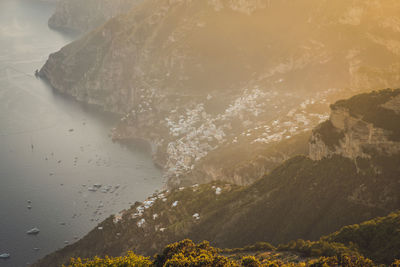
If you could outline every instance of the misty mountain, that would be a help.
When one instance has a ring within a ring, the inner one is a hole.
[[[233,151],[240,155],[245,147],[271,144],[310,130],[329,116],[329,104],[340,98],[373,88],[398,87],[400,24],[396,16],[400,5],[395,1],[322,1],[318,0],[294,1],[185,1],[150,0],[138,5],[128,13],[118,16],[52,55],[39,73],[56,89],[83,101],[124,116],[112,133],[115,140],[143,139],[151,143],[155,162],[163,168],[171,188],[190,182],[201,161],[212,151],[231,151],[235,145],[239,148]],[[217,176],[227,181],[244,185],[254,181],[240,175],[237,179],[231,175],[216,175],[210,173],[201,182],[209,182]],[[278,164],[291,155],[284,155],[277,160]],[[205,165],[201,171],[215,167]]]

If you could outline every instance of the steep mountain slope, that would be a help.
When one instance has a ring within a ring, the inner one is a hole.
[[[379,262],[389,264],[394,267],[398,266],[400,256],[399,252],[400,248],[400,212],[398,211],[385,216],[358,224],[347,226],[328,236],[321,237],[319,241],[306,241],[301,239],[280,245],[276,248],[266,242],[261,242],[241,248],[219,250],[210,246],[207,240],[196,245],[188,239],[168,245],[158,254],[151,258],[145,258],[129,252],[126,257],[88,260],[79,258],[72,260],[70,267],[77,266],[81,267],[88,266],[102,266],[106,263],[113,266],[119,266],[123,263],[129,263],[129,266],[137,264],[141,266],[234,266],[275,266],[288,267],[321,266],[365,267],[382,266]],[[373,262],[368,258],[374,258]]]
[[[347,226],[343,228],[339,231],[320,239],[325,241],[342,243],[348,245],[356,245],[358,249],[362,254],[375,261],[389,264],[395,259],[400,259],[400,212],[398,211],[387,216],[374,219],[360,224]]]
[[[358,90],[399,86],[399,57],[400,23],[397,18],[400,4],[395,0],[381,1],[372,0],[340,1],[301,0],[289,1],[274,0],[268,1],[210,0],[204,1],[174,0],[148,0],[138,5],[128,14],[116,17],[77,41],[52,54],[40,73],[56,89],[71,95],[82,101],[102,106],[105,109],[125,115],[113,134],[115,139],[143,138],[152,143],[156,162],[166,169],[166,174],[173,185],[178,186],[183,181],[190,181],[185,177],[211,151],[230,147],[236,143],[246,146],[253,144],[270,144],[309,130],[327,117],[329,102],[350,93],[342,88],[352,88]],[[211,177],[205,177],[202,182],[211,181]],[[227,182],[234,182],[233,177],[228,177]]]
[[[142,203],[137,203],[129,209],[106,220],[84,238],[76,243],[46,257],[37,266],[43,266],[47,264],[64,262],[72,256],[90,257],[94,255],[118,255],[125,251],[130,250],[148,255],[155,253],[168,243],[188,237],[196,241],[207,240],[218,247],[240,247],[260,241],[267,241],[277,244],[300,238],[314,240],[341,227],[384,215],[400,208],[400,153],[381,149],[383,144],[364,140],[362,135],[356,135],[356,130],[350,126],[344,134],[353,136],[355,143],[362,147],[369,143],[368,156],[351,158],[344,153],[327,154],[323,159],[314,161],[302,155],[292,158],[250,186],[240,187],[221,182],[204,185],[198,185],[155,194]],[[348,100],[338,102],[332,106],[349,106],[351,111],[359,98],[369,102],[371,107],[380,107],[391,110],[398,97],[400,90],[383,90],[383,91],[357,96]],[[358,120],[362,123],[368,123],[368,108],[363,111],[350,112],[346,121]],[[319,127],[314,131],[312,141],[318,136],[322,140],[330,140],[331,131],[319,131]],[[390,117],[392,125],[399,125],[398,117]],[[374,124],[377,133],[385,130]],[[359,246],[364,252],[368,249],[360,242]]]
[[[77,33],[85,33],[103,24],[108,20],[117,15],[127,12],[135,6],[140,0],[87,0],[83,1],[75,0],[57,0],[58,3],[55,12],[51,17],[48,22],[49,27],[54,29],[59,30]]]

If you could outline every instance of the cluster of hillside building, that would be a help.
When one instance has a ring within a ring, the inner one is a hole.
[[[206,112],[205,103],[200,103],[192,108],[181,111],[173,110],[165,120],[165,125],[168,129],[171,139],[167,146],[167,168],[166,176],[179,176],[193,169],[196,163],[203,158],[211,151],[224,144],[241,142],[254,143],[265,143],[278,142],[291,137],[302,132],[311,130],[317,124],[328,119],[329,115],[329,108],[323,93],[314,98],[306,99],[289,109],[289,104],[285,103],[285,98],[290,98],[275,91],[265,92],[256,88],[252,90],[245,90],[243,94],[239,96],[221,113],[214,115]],[[327,108],[322,112],[310,112],[309,108],[316,104],[323,104]],[[241,132],[231,128],[234,120],[242,123]],[[279,113],[286,110],[284,115]],[[271,120],[272,115],[275,119]]]

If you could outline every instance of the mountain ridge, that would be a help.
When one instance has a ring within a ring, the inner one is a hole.
[[[357,92],[375,88],[400,87],[397,45],[400,39],[399,25],[393,12],[400,9],[398,2],[356,1],[285,1],[257,1],[180,1],[150,0],[138,5],[126,14],[115,17],[102,26],[50,56],[40,73],[55,89],[73,96],[79,100],[100,106],[104,109],[120,114],[122,118],[113,131],[113,139],[120,140],[144,139],[152,144],[155,162],[165,170],[165,176],[171,187],[178,187],[183,183],[190,183],[191,172],[205,169],[197,164],[214,151],[229,151],[230,147],[237,143],[244,147],[256,144],[265,145],[308,131],[325,119],[329,111],[329,103]],[[232,176],[224,176],[227,182],[239,182],[241,186],[253,181],[249,178],[237,179]],[[208,182],[212,179],[207,177],[202,181],[196,177],[197,182]],[[281,121],[279,130],[273,123]],[[267,127],[263,133],[259,127]]]

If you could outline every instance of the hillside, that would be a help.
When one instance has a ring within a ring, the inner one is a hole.
[[[237,186],[224,182],[186,187],[156,193],[142,203],[137,203],[129,209],[107,219],[80,241],[48,256],[39,262],[37,266],[45,266],[51,263],[61,263],[72,257],[91,257],[95,255],[104,255],[119,256],[122,252],[130,250],[147,255],[151,255],[161,250],[166,244],[186,238],[196,241],[207,240],[217,247],[241,247],[261,241],[268,241],[275,245],[298,239],[316,240],[344,226],[361,222],[378,216],[382,216],[400,208],[400,199],[398,193],[400,189],[400,153],[388,153],[380,147],[381,143],[370,143],[368,157],[349,158],[337,153],[328,155],[320,160],[313,160],[305,156],[299,156],[291,158],[251,185],[244,187]],[[361,96],[374,104],[377,100],[376,95],[384,95],[389,91],[392,95],[378,105],[382,107],[391,107],[392,101],[396,101],[399,90],[387,90],[367,94]],[[312,133],[325,141],[330,132],[318,131],[319,127]],[[369,254],[377,260],[384,260],[376,257],[360,242],[360,250]],[[333,105],[351,105],[355,97]],[[355,143],[362,146],[367,142],[359,135],[360,139]],[[348,117],[349,121],[356,118],[364,122],[357,113],[357,117]],[[353,128],[349,128],[345,134],[351,135]],[[336,237],[330,237],[334,242]],[[393,124],[398,124],[396,119]]]
[[[138,0],[87,0],[83,1],[75,0],[57,0],[57,6],[55,12],[50,18],[48,22],[49,27],[57,30],[81,34],[97,28],[113,17],[129,11],[131,9],[140,1]]]
[[[400,259],[400,212],[395,212],[385,217],[380,217],[360,224],[343,227],[341,230],[321,239],[328,242],[336,242],[348,245],[355,244],[360,253],[377,262],[382,262],[388,264],[395,259]]]
[[[400,25],[397,16],[400,6],[396,0],[380,1],[368,0],[346,1],[294,0],[249,1],[229,0],[188,1],[148,0],[138,5],[126,14],[115,17],[102,26],[50,56],[40,73],[55,89],[73,96],[78,100],[98,105],[107,110],[121,114],[121,121],[113,131],[113,139],[120,140],[145,139],[152,144],[155,161],[165,169],[166,176],[174,187],[192,182],[190,177],[200,177],[190,171],[205,173],[204,169],[216,168],[210,164],[198,166],[209,153],[217,150],[226,154],[236,143],[240,147],[269,145],[310,130],[319,123],[327,119],[330,103],[359,91],[375,88],[398,87]],[[249,177],[236,179],[231,175],[222,175],[227,182],[248,185]],[[212,181],[214,177],[205,176],[201,183]]]
[[[241,248],[229,249],[219,249],[211,247],[207,241],[196,244],[187,239],[176,243],[167,245],[162,252],[151,257],[145,257],[129,252],[124,256],[115,258],[106,256],[106,258],[85,259],[77,258],[71,260],[69,267],[103,266],[105,264],[109,266],[120,266],[125,263],[129,266],[273,266],[288,267],[321,266],[334,267],[338,266],[351,267],[382,266],[381,263],[392,264],[391,267],[397,267],[400,263],[398,259],[400,246],[399,240],[400,212],[394,212],[385,217],[381,217],[355,225],[346,226],[337,232],[313,242],[300,239],[279,245],[277,248],[266,242],[261,242]],[[374,257],[373,261],[367,257]]]

